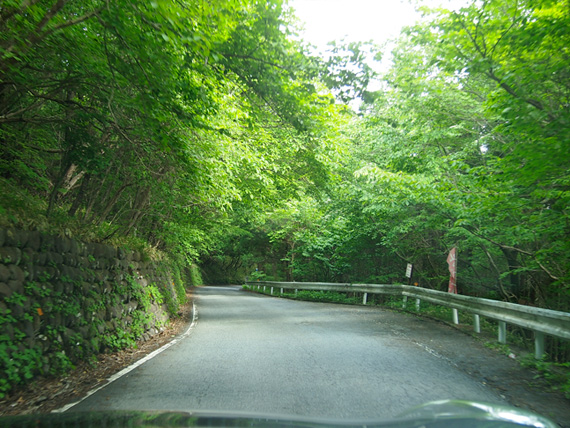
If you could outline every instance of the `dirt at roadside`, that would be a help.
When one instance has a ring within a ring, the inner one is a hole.
[[[471,326],[453,326],[437,320],[430,319],[429,323],[423,318],[410,315],[408,327],[401,330],[401,335],[412,341],[429,352],[443,359],[476,380],[494,389],[513,406],[532,411],[550,418],[564,428],[570,428],[570,400],[564,397],[563,393],[554,391],[544,379],[539,377],[537,371],[521,366],[520,361],[521,357],[528,352],[511,346],[511,356],[505,355],[495,349],[491,349],[484,343],[496,343],[497,337],[483,334],[475,335]]]
[[[139,341],[135,347],[110,354],[100,354],[94,364],[84,362],[78,363],[73,371],[62,377],[39,378],[25,387],[15,389],[7,398],[0,400],[0,416],[42,413],[49,413],[65,406],[78,400],[90,391],[106,383],[109,377],[139,360],[172,340],[178,335],[186,331],[192,319],[192,292],[187,293],[188,303],[181,307],[177,318],[171,320],[167,328],[147,341]]]

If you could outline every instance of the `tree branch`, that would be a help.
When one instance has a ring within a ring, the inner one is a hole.
[[[552,279],[556,281],[560,280],[560,278],[552,274],[537,258],[535,253],[527,251],[514,247],[502,244],[490,238],[484,236],[475,232],[464,226],[459,226],[464,229],[470,233],[495,245],[502,249],[514,251],[528,256],[533,258],[533,259],[544,272]]]
[[[250,60],[268,65],[285,71],[289,71],[289,69],[274,63],[258,58],[248,55],[243,55],[227,53],[222,53],[220,54],[226,58],[232,58],[245,59]]]

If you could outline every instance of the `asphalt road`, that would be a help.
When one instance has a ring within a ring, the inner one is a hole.
[[[235,287],[204,287],[197,290],[198,322],[189,336],[73,407],[70,411],[105,410],[148,410],[217,411],[344,419],[386,419],[414,406],[431,401],[452,398],[507,404],[497,392],[459,369],[453,363],[430,348],[429,326],[442,329],[438,323],[376,308],[293,301],[252,294]]]

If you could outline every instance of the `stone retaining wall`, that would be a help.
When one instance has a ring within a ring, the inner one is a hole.
[[[162,330],[169,317],[166,302],[177,300],[171,276],[161,266],[149,261],[142,261],[139,252],[93,243],[85,243],[73,239],[34,232],[0,228],[0,398],[16,384],[25,382],[38,374],[55,374],[69,369],[72,363],[104,351],[117,349],[134,344],[135,340],[148,338]]]

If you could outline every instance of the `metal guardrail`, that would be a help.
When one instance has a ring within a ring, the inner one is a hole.
[[[394,284],[390,285],[366,284],[332,283],[273,282],[247,281],[247,285],[255,287],[271,287],[271,295],[274,288],[279,288],[282,295],[284,289],[293,290],[300,290],[350,292],[358,292],[363,293],[363,304],[366,304],[368,294],[384,294],[404,297],[404,307],[408,297],[415,298],[417,311],[422,300],[452,308],[454,312],[454,323],[458,323],[457,311],[460,310],[472,313],[474,317],[474,328],[476,332],[480,333],[480,322],[479,317],[483,316],[498,321],[498,339],[500,343],[506,343],[506,324],[513,324],[533,331],[535,340],[535,357],[540,360],[544,353],[544,335],[550,335],[558,338],[570,340],[570,313],[551,310],[481,298],[448,293],[412,286]]]

